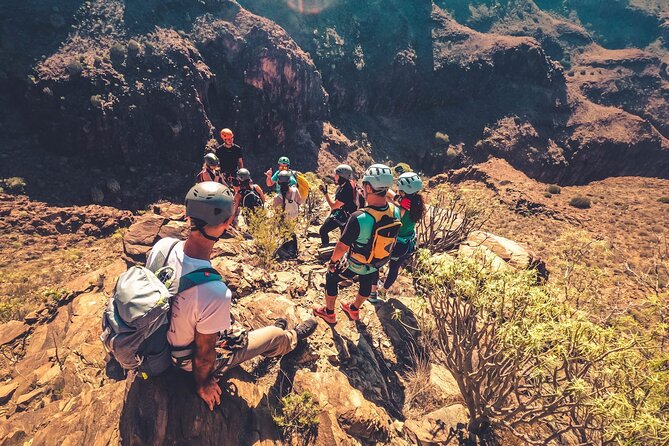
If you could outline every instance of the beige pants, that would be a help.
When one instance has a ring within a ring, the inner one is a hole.
[[[222,375],[230,369],[240,364],[257,356],[271,357],[283,355],[293,350],[297,344],[297,333],[293,330],[284,330],[278,327],[273,326],[269,326],[248,332],[248,343],[246,347],[235,351],[227,364],[215,374]]]

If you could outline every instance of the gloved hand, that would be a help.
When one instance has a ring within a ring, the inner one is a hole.
[[[325,195],[328,193],[327,186],[328,185],[322,184],[319,188],[321,192]]]

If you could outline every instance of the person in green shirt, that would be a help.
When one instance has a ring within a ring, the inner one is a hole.
[[[384,296],[386,292],[395,282],[401,267],[406,264],[416,251],[417,243],[415,229],[416,224],[422,219],[425,211],[425,204],[424,197],[420,192],[423,186],[422,179],[415,173],[409,172],[401,174],[397,181],[397,188],[399,192],[394,195],[392,191],[388,192],[393,195],[395,202],[399,205],[402,225],[399,232],[396,243],[392,250],[387,275],[384,281],[375,282],[370,293],[369,302],[374,303],[378,302],[379,295]]]

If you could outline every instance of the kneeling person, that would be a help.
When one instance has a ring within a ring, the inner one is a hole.
[[[300,324],[293,330],[285,330],[285,321],[279,326],[269,326],[248,332],[231,328],[231,292],[222,281],[212,281],[188,289],[175,295],[172,301],[170,326],[167,337],[173,351],[174,359],[181,368],[193,373],[198,394],[211,410],[220,403],[221,390],[217,383],[220,376],[231,368],[258,355],[269,357],[282,355],[294,349],[298,341],[311,335],[316,327],[316,320],[310,319]],[[232,190],[216,182],[202,182],[191,188],[186,197],[186,214],[190,223],[190,233],[186,242],[174,244],[174,239],[163,239],[154,246],[147,259],[147,264],[162,263],[173,268],[177,278],[192,271],[211,267],[210,259],[213,247],[229,226],[234,215],[234,200]],[[171,284],[178,289],[178,284]]]

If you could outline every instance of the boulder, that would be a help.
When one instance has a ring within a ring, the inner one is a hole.
[[[159,238],[159,233],[163,225],[168,221],[164,216],[153,214],[145,214],[129,227],[128,231],[124,236],[124,242],[133,245],[137,245],[152,246]]]
[[[443,445],[455,439],[454,431],[466,425],[468,418],[466,410],[464,406],[460,404],[453,404],[434,411],[426,415],[420,420],[407,420],[404,425],[404,431],[407,436],[414,444],[422,446],[428,446]]]
[[[20,321],[10,321],[0,326],[0,346],[4,345],[9,344],[18,338],[25,335],[29,330],[30,326]]]

